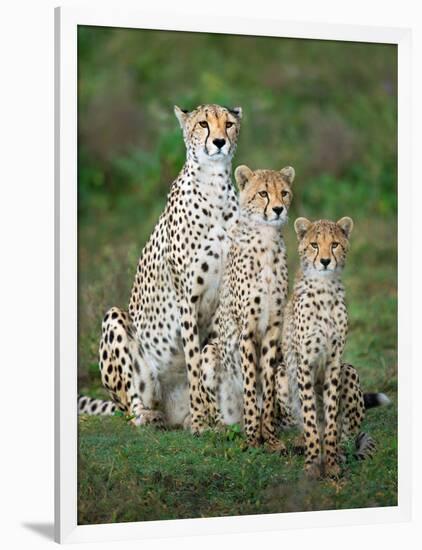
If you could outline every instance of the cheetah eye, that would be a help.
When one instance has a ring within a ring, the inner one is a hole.
[[[288,191],[283,190],[281,194],[283,198],[284,197],[285,197],[289,194]]]
[[[232,122],[228,122],[230,121],[226,122],[226,128],[228,129],[232,127],[234,123]]]
[[[201,127],[206,128],[208,128],[208,123],[205,121],[200,121],[199,123]]]
[[[334,249],[338,247],[339,243],[337,242],[333,242],[332,245],[332,249]]]
[[[313,247],[312,248],[316,249],[318,248],[318,244],[316,242],[312,242],[309,244]]]
[[[260,196],[265,198],[269,196],[268,195],[267,191],[260,191],[259,194]]]

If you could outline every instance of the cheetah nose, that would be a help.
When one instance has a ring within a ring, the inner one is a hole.
[[[327,267],[331,260],[330,258],[321,258],[320,260],[321,264],[325,267]]]
[[[279,216],[280,216],[280,215],[283,211],[283,206],[277,206],[272,208],[276,215]]]
[[[225,139],[224,139],[217,138],[213,140],[213,144],[220,149],[225,145],[226,141]]]

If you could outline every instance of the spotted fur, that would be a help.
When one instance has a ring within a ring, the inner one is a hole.
[[[342,362],[341,369],[339,406],[338,419],[338,429],[340,450],[339,455],[339,461],[343,456],[341,447],[350,440],[355,441],[355,450],[354,455],[356,459],[361,460],[371,458],[376,450],[376,444],[374,440],[369,434],[359,431],[367,410],[374,407],[390,405],[390,400],[384,393],[363,393],[356,368],[349,364]],[[280,363],[277,368],[275,376],[276,384],[276,401],[278,405],[276,419],[281,429],[296,427],[303,427],[300,401],[298,397],[297,379],[288,380],[285,363]],[[319,414],[319,423],[324,422],[320,414],[323,409],[321,390],[316,395]],[[295,440],[296,451],[302,452],[305,445],[303,435]],[[292,370],[290,375],[297,376],[296,371]]]
[[[283,443],[276,438],[274,424],[274,369],[281,332],[284,306],[287,298],[288,283],[286,251],[280,228],[287,222],[287,214],[292,198],[291,184],[294,178],[294,169],[288,166],[280,171],[262,170],[253,171],[243,165],[236,169],[235,175],[240,191],[240,220],[229,234],[231,243],[221,289],[221,296],[214,323],[215,336],[203,350],[201,367],[202,381],[208,397],[210,415],[217,421],[226,424],[242,422],[250,446],[257,446],[263,440],[270,449],[279,451],[284,449]]]
[[[103,400],[81,395],[82,396],[78,396],[78,414],[99,415],[109,416],[114,414],[116,412],[117,408],[116,404],[112,401]]]
[[[175,106],[175,113],[182,129],[187,152],[185,165],[171,187],[166,207],[140,256],[127,312],[114,306],[106,313],[102,325],[102,334],[99,351],[102,382],[116,404],[132,417],[135,424],[153,423],[190,425],[193,433],[199,433],[207,426],[204,422],[204,396],[199,383],[200,348],[208,333],[211,319],[217,305],[220,282],[226,256],[227,232],[238,218],[238,204],[236,195],[231,183],[231,160],[236,148],[241,116],[241,108],[229,109],[216,105],[203,105],[188,113]]]
[[[290,392],[284,389],[284,395],[290,393],[292,401],[291,410],[302,426],[305,446],[305,470],[312,477],[339,475],[339,440],[342,433],[348,434],[357,430],[363,418],[364,402],[356,377],[356,370],[342,367],[342,358],[348,326],[344,287],[341,280],[341,274],[344,269],[353,223],[347,216],[336,223],[328,220],[320,220],[313,223],[304,218],[296,219],[295,228],[299,241],[300,270],[295,281],[293,293],[286,309],[282,340],[283,356],[288,372],[281,372],[285,388],[287,378],[291,385]],[[346,389],[349,379],[358,390],[354,396],[353,402],[349,402],[349,395]],[[342,388],[347,394],[341,399]],[[279,382],[277,386],[283,386],[283,382]]]

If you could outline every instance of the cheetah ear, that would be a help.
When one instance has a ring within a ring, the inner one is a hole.
[[[235,106],[237,107],[230,108],[229,111],[236,116],[239,120],[242,118],[242,114],[243,112],[241,107],[239,106]]]
[[[286,166],[280,170],[280,172],[284,180],[291,186],[295,178],[295,172],[294,168],[290,166]]]
[[[176,105],[174,107],[174,112],[177,118],[182,129],[184,129],[185,123],[188,116],[189,111],[184,109],[182,109]]]
[[[300,242],[300,240],[302,240],[307,231],[311,225],[311,222],[307,219],[303,217],[302,217],[295,219],[294,225],[295,231]]]
[[[339,226],[345,235],[347,239],[349,238],[354,226],[354,224],[353,220],[349,217],[344,217],[337,221],[337,225]]]
[[[241,165],[236,168],[235,173],[235,179],[237,183],[240,190],[243,190],[253,173],[251,169],[245,165]]]

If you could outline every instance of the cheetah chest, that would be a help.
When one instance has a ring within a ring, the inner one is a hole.
[[[259,298],[259,303],[257,323],[257,333],[262,338],[267,332],[272,323],[277,320],[280,315],[280,303],[286,301],[282,291],[283,283],[280,272],[276,270],[274,261],[275,257],[275,251],[269,250],[260,257],[261,267],[257,276],[256,294],[255,298]]]
[[[194,280],[194,292],[197,292],[200,297],[198,315],[201,329],[204,324],[208,326],[210,318],[216,310],[219,301],[221,285],[229,247],[229,242],[226,230],[222,225],[216,224],[210,231],[207,238],[202,246],[197,258]]]
[[[258,332],[262,338],[267,331],[270,323],[270,320],[274,313],[274,305],[272,302],[272,296],[276,287],[276,278],[270,266],[266,264],[261,271],[258,278],[258,292],[260,299],[260,312],[257,325]]]
[[[299,337],[300,349],[305,349],[307,354],[311,356],[315,364],[324,365],[331,356],[335,353],[342,353],[347,330],[347,316],[343,296],[334,293],[329,289],[321,289],[309,291],[303,295],[299,302],[299,307],[296,313],[296,333]]]

